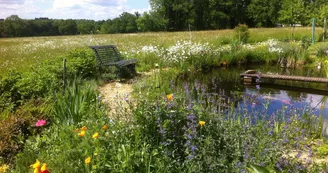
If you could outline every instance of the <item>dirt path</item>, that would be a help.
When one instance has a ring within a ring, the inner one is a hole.
[[[129,99],[131,94],[133,90],[132,88],[133,84],[135,84],[137,80],[141,80],[143,77],[150,76],[154,75],[155,71],[156,70],[152,70],[152,71],[140,73],[139,76],[134,79],[124,82],[115,81],[107,83],[99,87],[99,89],[98,89],[102,97],[102,99],[104,102],[109,104],[115,102],[117,99],[117,97],[122,97],[128,96]]]
[[[133,79],[129,80],[125,82],[114,81],[101,85],[98,89],[101,95],[102,101],[107,105],[108,109],[108,115],[109,117],[122,119],[123,117],[125,120],[129,119],[130,111],[130,107],[131,103],[129,103],[132,99],[131,94],[133,91],[133,86],[137,81],[142,80],[142,78],[151,76],[159,72],[159,69],[155,69],[148,72],[144,72],[138,73],[138,75]],[[161,69],[164,70],[170,70],[167,68],[165,69]]]
[[[115,82],[110,82],[103,85],[99,87],[99,91],[101,95],[102,99],[102,101],[106,104],[108,108],[108,113],[107,111],[108,116],[114,119],[124,120],[124,121],[128,120],[130,116],[129,115],[130,111],[129,106],[129,101],[131,97],[133,82],[124,82],[113,81]]]
[[[132,87],[133,83],[124,83],[118,82],[114,81],[116,82],[111,82],[103,85],[99,87],[99,90],[102,96],[103,101],[108,104],[116,101],[118,97],[130,97],[130,95],[132,91]]]

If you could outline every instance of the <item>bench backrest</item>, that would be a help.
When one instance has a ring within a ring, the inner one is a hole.
[[[99,64],[100,65],[114,63],[118,61],[122,60],[122,59],[116,47],[117,46],[111,45],[107,45],[105,46],[90,46],[91,50],[92,48],[95,53]]]

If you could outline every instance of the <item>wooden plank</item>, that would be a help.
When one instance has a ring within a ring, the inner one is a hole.
[[[263,74],[247,74],[243,73],[239,75],[242,77],[247,77],[258,78],[260,75],[260,78],[269,79],[286,80],[298,81],[307,82],[324,83],[328,83],[328,78],[313,77],[297,76],[281,75]]]

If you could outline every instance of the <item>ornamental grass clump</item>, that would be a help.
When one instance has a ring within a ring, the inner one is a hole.
[[[96,91],[91,88],[91,86],[84,86],[81,84],[81,80],[75,79],[77,80],[73,80],[69,86],[63,94],[61,93],[57,94],[57,97],[53,105],[52,114],[57,124],[62,124],[63,123],[68,125],[77,124],[83,120],[84,118],[88,117],[91,112],[97,111],[100,106],[99,102],[97,100],[97,95]]]

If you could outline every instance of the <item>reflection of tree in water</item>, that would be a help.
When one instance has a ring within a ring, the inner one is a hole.
[[[295,100],[299,100],[299,98],[303,96],[303,93],[299,92],[291,91],[287,91],[286,89],[285,93],[286,91],[287,96],[293,100],[294,101]]]

